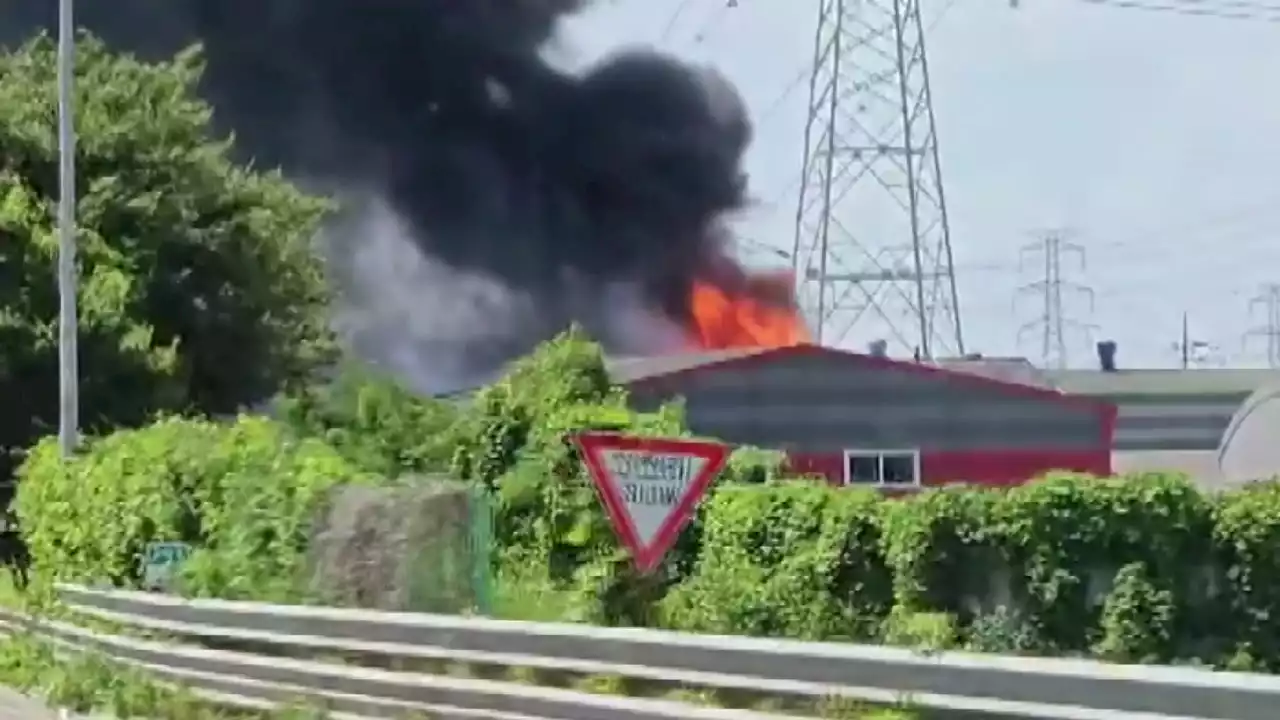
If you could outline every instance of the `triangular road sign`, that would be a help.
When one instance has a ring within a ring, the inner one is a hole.
[[[729,447],[719,443],[695,440],[631,436],[612,433],[587,432],[576,435],[574,439],[620,540],[629,550],[638,569],[647,573],[657,566],[689,520],[698,501],[728,460]]]

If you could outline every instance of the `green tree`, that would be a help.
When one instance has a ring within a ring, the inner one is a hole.
[[[148,63],[113,53],[93,37],[82,35],[77,45],[76,93],[81,401],[83,425],[88,432],[142,423],[159,411],[230,413],[265,398],[328,360],[332,346],[326,320],[327,290],[320,260],[312,253],[311,238],[329,206],[326,201],[304,195],[278,175],[237,164],[230,155],[232,141],[210,136],[211,108],[194,93],[204,65],[196,48],[165,63]],[[0,399],[0,449],[23,448],[57,424],[57,371],[56,204],[59,192],[55,44],[44,36],[0,57]]]
[[[455,437],[448,433],[459,413],[449,401],[419,396],[396,380],[363,363],[349,359],[335,367],[331,377],[308,384],[284,397],[277,403],[276,414],[300,436],[320,438],[361,470],[392,478],[411,473],[434,474],[449,472]]]

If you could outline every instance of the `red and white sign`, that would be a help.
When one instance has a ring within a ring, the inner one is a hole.
[[[729,448],[719,443],[694,440],[630,436],[613,433],[588,432],[577,435],[574,439],[620,540],[629,550],[638,569],[647,573],[657,566],[689,520],[698,501],[728,460]]]

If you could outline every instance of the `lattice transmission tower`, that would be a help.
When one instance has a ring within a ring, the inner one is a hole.
[[[1064,297],[1068,292],[1086,299],[1092,312],[1095,298],[1092,288],[1066,279],[1063,272],[1062,261],[1064,256],[1073,255],[1078,259],[1080,269],[1084,269],[1086,252],[1083,247],[1066,240],[1063,232],[1047,231],[1036,241],[1022,248],[1023,260],[1028,253],[1037,255],[1042,262],[1041,276],[1035,281],[1021,286],[1017,291],[1018,296],[1029,295],[1035,298],[1039,308],[1038,316],[1019,327],[1017,341],[1020,346],[1026,333],[1033,332],[1040,336],[1042,368],[1067,369],[1070,355],[1067,335],[1069,330],[1078,332],[1089,339],[1098,328],[1094,324],[1081,322],[1069,316]]]
[[[895,352],[904,350],[928,358],[965,352],[949,228],[940,167],[919,0],[819,0],[800,190],[792,255],[799,298],[820,344],[887,340]]]
[[[1250,300],[1249,307],[1251,315],[1260,305],[1265,314],[1263,323],[1247,330],[1244,335],[1244,343],[1260,338],[1265,341],[1267,365],[1272,368],[1280,368],[1280,283],[1269,283],[1262,286],[1259,293]]]

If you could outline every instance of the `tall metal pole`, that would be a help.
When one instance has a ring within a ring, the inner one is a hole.
[[[59,155],[58,258],[59,321],[59,372],[60,384],[59,445],[65,457],[74,452],[78,443],[79,429],[77,282],[76,259],[76,218],[74,98],[75,35],[74,30],[73,0],[59,0],[59,24],[57,59]]]
[[[1180,347],[1181,369],[1189,369],[1190,365],[1190,350],[1189,321],[1188,312],[1184,311],[1182,314]]]

